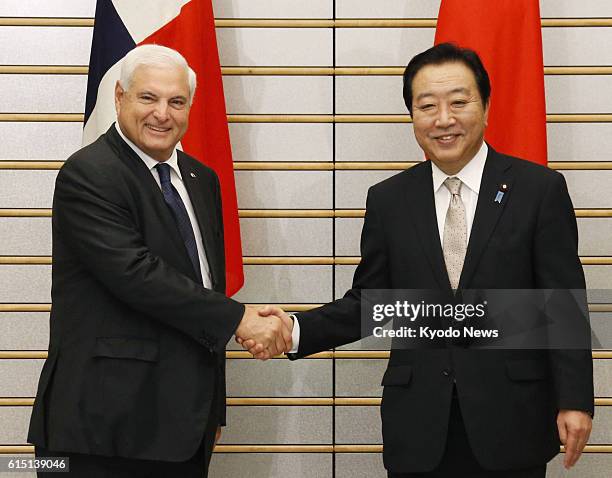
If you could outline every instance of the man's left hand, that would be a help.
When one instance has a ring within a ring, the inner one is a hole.
[[[222,433],[222,427],[220,426],[218,426],[215,437],[215,440],[214,445],[216,446],[221,437]]]
[[[590,435],[592,427],[592,418],[587,412],[574,410],[560,410],[557,417],[557,423],[560,439],[565,448],[564,467],[568,469],[575,465],[581,455]]]

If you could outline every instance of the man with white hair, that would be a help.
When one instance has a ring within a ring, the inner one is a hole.
[[[114,95],[118,122],[96,141],[72,155],[57,175],[53,205],[53,286],[49,354],[42,371],[28,435],[38,457],[69,457],[70,476],[155,477],[205,477],[220,424],[225,425],[225,346],[232,335],[263,340],[276,354],[291,349],[291,332],[280,317],[259,317],[256,311],[225,296],[225,268],[222,215],[219,182],[215,172],[176,148],[186,131],[197,79],[180,53],[161,46],[149,45],[135,48],[124,59]]]

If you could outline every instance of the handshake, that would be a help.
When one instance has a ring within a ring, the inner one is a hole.
[[[236,341],[255,358],[262,360],[266,360],[276,355],[289,352],[293,346],[292,341],[293,321],[288,314],[278,307],[268,305],[260,308],[246,306],[243,317],[235,333]]]

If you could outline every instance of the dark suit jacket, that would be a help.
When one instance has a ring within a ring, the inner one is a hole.
[[[173,217],[149,169],[122,139],[113,126],[100,139],[69,157],[57,176],[53,205],[53,239],[52,302],[49,354],[43,367],[27,440],[50,450],[154,460],[182,461],[191,457],[200,445],[210,412],[214,389],[218,391],[216,415],[224,422],[225,390],[224,373],[225,347],[243,315],[244,306],[226,297],[223,233],[219,182],[213,171],[179,150],[178,163],[198,220],[211,271],[214,290],[205,289],[199,284]]]
[[[418,472],[432,470],[439,463],[444,450],[454,379],[470,445],[482,466],[489,469],[510,469],[543,464],[560,451],[555,421],[558,409],[593,410],[592,360],[590,350],[557,351],[535,350],[478,350],[452,345],[445,347],[423,350],[393,350],[382,382],[384,388],[381,408],[385,466],[393,472]],[[577,251],[577,230],[574,212],[563,176],[555,171],[525,161],[500,154],[489,148],[459,289],[585,289],[585,282]],[[452,294],[444,263],[437,225],[430,162],[426,161],[374,186],[369,190],[361,243],[361,262],[356,271],[352,287],[343,298],[319,308],[299,315],[300,331],[298,358],[360,339],[360,298],[362,289],[435,289]],[[507,183],[508,190],[501,204],[493,202],[502,183]]]

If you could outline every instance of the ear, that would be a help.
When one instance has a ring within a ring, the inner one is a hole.
[[[125,93],[125,92],[121,85],[119,81],[117,81],[115,87],[114,95],[115,105],[116,110],[117,114],[118,115],[120,111],[120,107],[121,101]]]
[[[488,126],[488,118],[490,103],[490,99],[484,106],[484,121],[485,127]]]

